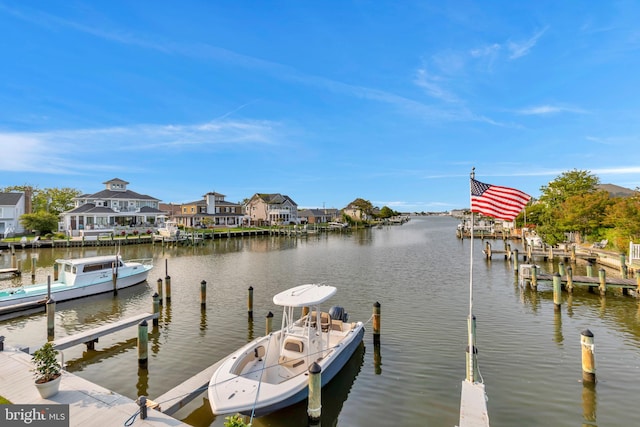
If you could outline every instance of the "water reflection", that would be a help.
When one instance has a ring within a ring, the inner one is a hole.
[[[596,384],[592,382],[583,382],[582,397],[583,416],[586,421],[592,422],[596,422]],[[588,426],[595,426],[596,424],[589,423]]]

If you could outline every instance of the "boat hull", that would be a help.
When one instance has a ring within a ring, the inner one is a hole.
[[[259,384],[258,380],[238,376],[234,377],[214,374],[209,385],[208,396],[213,413],[218,415],[222,414],[239,413],[247,415],[262,416],[298,403],[308,397],[308,377],[306,370],[290,379],[279,384]],[[364,334],[364,326],[359,321],[349,334],[334,350],[330,356],[317,361],[321,368],[321,383],[323,387],[335,377],[350,359],[361,342]],[[229,356],[228,360],[218,369],[229,371],[233,364],[233,360],[239,358],[238,356],[251,350],[254,346],[264,342],[265,337],[261,337]],[[236,390],[248,391],[246,396],[238,396],[239,392],[228,387],[223,390],[216,390],[216,382],[236,382],[231,386]],[[276,366],[266,369],[281,369]]]
[[[70,300],[77,299],[108,292],[113,292],[114,288],[113,284],[113,280],[110,274],[104,274],[96,277],[94,282],[78,285],[67,285],[61,282],[51,282],[50,293],[53,300],[57,303]],[[9,291],[0,291],[0,314],[16,312],[33,308],[33,304],[40,302],[44,303],[49,295],[48,284],[41,284],[27,286],[12,293]],[[116,284],[116,289],[121,289],[136,285],[146,281],[150,270],[151,266],[142,265],[131,271],[119,271],[118,278]]]

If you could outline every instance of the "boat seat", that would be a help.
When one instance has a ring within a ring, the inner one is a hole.
[[[301,365],[305,363],[305,358],[303,352],[304,347],[304,343],[300,340],[290,338],[286,338],[284,345],[284,348],[280,357],[279,358],[279,363],[290,368],[294,368]]]
[[[343,331],[343,321],[339,320],[336,320],[332,319],[331,322],[331,330],[342,331]]]

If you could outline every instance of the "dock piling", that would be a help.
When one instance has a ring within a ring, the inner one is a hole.
[[[531,285],[534,290],[538,289],[537,288],[538,283],[538,279],[537,274],[538,274],[537,269],[537,265],[533,264],[531,267]]]
[[[588,382],[595,383],[596,379],[595,370],[594,341],[594,335],[588,328],[581,333],[582,365],[582,371],[583,381]]]
[[[171,278],[168,274],[165,278],[165,299],[168,305],[171,301]]]
[[[567,279],[566,288],[568,293],[572,293],[573,289],[573,276],[572,267],[568,266],[566,270],[566,275]]]
[[[138,346],[138,364],[140,368],[146,369],[148,365],[148,325],[146,320],[144,320],[139,323],[138,328],[138,338],[137,342]]]
[[[321,414],[321,367],[314,361],[309,368],[309,379],[308,385],[309,389],[308,394],[308,416],[310,423],[315,424],[320,420]]]
[[[269,335],[272,331],[272,323],[274,315],[273,314],[270,310],[266,317],[266,324],[265,331],[265,335]]]
[[[47,323],[47,340],[52,342],[55,338],[55,301],[53,298],[49,297],[46,303]]]
[[[373,336],[374,344],[380,343],[380,337],[381,315],[381,306],[379,302],[375,302],[373,305],[373,320],[372,318]]]
[[[600,293],[602,296],[606,295],[606,290],[607,286],[606,281],[606,272],[602,267],[599,271],[599,289]]]
[[[248,310],[248,318],[249,320],[253,320],[253,288],[251,285],[248,289],[248,298],[247,302]]]
[[[205,309],[206,307],[206,298],[207,288],[206,290],[207,282],[203,279],[200,284],[200,295],[201,305],[201,309]]]
[[[159,305],[161,305],[163,304],[162,299],[163,301],[163,285],[162,280],[160,277],[157,281],[157,292],[159,301]]]
[[[156,328],[159,324],[159,311],[160,301],[158,293],[156,293],[158,292],[154,293],[152,297],[153,299],[152,308],[153,306],[153,314],[158,316],[153,318],[152,325]]]
[[[554,310],[558,311],[561,307],[561,278],[558,272],[553,275],[553,292]]]

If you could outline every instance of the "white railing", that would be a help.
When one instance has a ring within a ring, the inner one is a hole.
[[[630,242],[629,257],[629,262],[632,263],[636,260],[640,261],[640,244],[635,244],[632,242]]]

